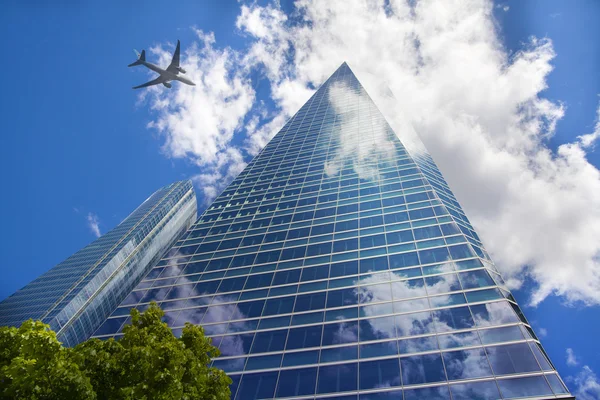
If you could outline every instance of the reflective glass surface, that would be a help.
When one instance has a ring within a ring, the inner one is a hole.
[[[142,292],[131,292],[142,279],[195,220],[197,211],[196,197],[190,181],[182,181],[160,188],[116,227],[48,271],[0,303],[0,325],[20,326],[22,322],[30,318],[39,319],[50,325],[57,334],[59,340],[69,347],[87,339],[97,330],[99,334],[116,333],[124,319],[106,320],[126,297],[128,302],[145,302],[150,299],[179,299],[189,295],[194,285],[188,284],[169,290],[163,287]],[[178,276],[182,270],[172,267],[164,276]],[[196,246],[186,246],[181,254],[191,253]],[[154,285],[146,282],[141,287],[149,288]],[[177,278],[168,281],[175,284]]]
[[[503,281],[477,235],[436,166],[418,139],[400,131],[401,143],[347,65],[343,64],[286,124],[211,205],[185,235],[115,311],[98,337],[119,337],[124,316],[131,307],[145,307],[152,299],[176,315],[167,322],[176,331],[187,321],[202,325],[223,354],[213,364],[226,370],[234,380],[232,399],[287,398],[392,399],[482,399],[568,395],[536,338],[528,334],[531,328]]]

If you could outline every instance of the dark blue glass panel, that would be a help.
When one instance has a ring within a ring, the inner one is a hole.
[[[435,382],[446,380],[446,376],[443,368],[442,357],[438,354],[428,354],[430,355],[414,356],[401,358],[401,364],[403,383],[405,385]]]
[[[431,208],[422,208],[424,209],[420,209],[409,211],[409,215],[411,220],[427,218],[433,217],[435,215],[433,209]]]
[[[275,392],[275,387],[278,375],[278,372],[264,372],[266,373],[246,374],[242,376],[237,395],[236,396],[236,400],[258,399],[274,397],[273,396]]]
[[[323,266],[310,267],[306,267],[302,269],[302,273],[301,280],[303,282],[328,278],[329,272],[329,265],[321,265]]]
[[[508,399],[525,397],[544,396],[548,396],[553,394],[547,382],[543,376],[537,376],[533,377],[515,378],[498,380],[498,385],[504,398]]]
[[[549,374],[551,375],[545,375],[545,376],[550,384],[551,387],[555,394],[565,394],[568,392],[567,391],[564,385],[558,377],[558,376],[554,374]]]
[[[326,349],[322,349],[321,352],[320,362],[323,363],[351,360],[358,358],[358,346],[346,346],[342,347],[338,347]]]
[[[93,335],[104,335],[118,333],[119,329],[123,323],[128,317],[123,317],[120,318],[107,319],[103,324]]]
[[[255,301],[238,303],[238,308],[241,314],[245,316],[244,318],[251,318],[260,316],[262,314],[262,310],[264,306],[265,300],[257,300]]]
[[[244,286],[247,277],[244,276],[244,277],[225,279],[222,281],[217,291],[218,293],[237,291],[241,290]],[[181,296],[184,297],[186,296]]]
[[[309,257],[325,254],[327,254],[331,253],[332,243],[330,242],[324,242],[326,243],[321,243],[310,245],[309,245],[307,249],[306,256]]]
[[[382,246],[386,244],[385,236],[382,234],[378,235],[374,235],[362,237],[360,239],[360,248],[363,249],[374,247]]]
[[[318,347],[321,343],[322,325],[317,326],[303,327],[290,329],[290,330],[287,342],[286,349],[293,349],[314,347]]]
[[[404,231],[390,232],[386,234],[387,243],[390,244],[409,242],[414,240],[412,232],[410,230],[406,230]]]
[[[269,355],[253,357],[249,357],[246,366],[246,370],[254,370],[275,368],[279,368],[281,363],[282,356],[280,353],[275,355]]]
[[[450,395],[449,391],[448,386],[444,385],[442,386],[427,388],[412,389],[404,390],[404,400],[421,400],[425,399],[430,400],[450,400]]]
[[[431,263],[444,262],[450,259],[450,256],[447,248],[443,247],[439,248],[432,249],[419,251],[419,257],[422,264],[427,264]]]
[[[313,350],[311,351],[298,352],[290,353],[285,353],[284,356],[282,366],[295,366],[304,365],[317,364],[319,359],[319,350]]]
[[[287,297],[271,299],[267,300],[263,313],[263,315],[273,315],[280,314],[291,313],[293,309],[295,297]]]
[[[397,355],[398,351],[397,342],[395,341],[391,341],[389,342],[378,343],[368,344],[361,344],[359,349],[360,353],[360,358],[365,358],[386,356]]]
[[[359,389],[362,390],[375,388],[401,386],[399,361],[396,357],[392,359],[371,361],[361,362],[359,368],[360,373],[359,382]]]
[[[439,332],[445,332],[455,330],[470,328],[474,326],[474,322],[468,307],[459,307],[453,308],[433,311],[433,316],[436,326],[436,330]]]
[[[419,264],[419,260],[416,252],[411,252],[407,253],[397,254],[389,256],[390,268],[392,269],[401,268],[418,265]]]
[[[467,258],[476,256],[475,255],[475,254],[467,244],[462,244],[460,245],[450,246],[449,249],[452,259],[456,260],[459,259]]]
[[[289,270],[280,271],[276,272],[273,281],[273,285],[279,285],[293,283],[300,281],[301,269],[293,269]]]
[[[529,345],[535,356],[541,366],[542,370],[547,371],[554,369],[552,367],[543,353],[540,347],[537,343],[534,343],[530,342]]]
[[[357,389],[357,380],[358,363],[353,363],[347,364],[320,367],[318,373],[318,384],[317,393],[324,393],[341,392],[355,390]]]
[[[331,277],[347,276],[351,275],[358,274],[358,261],[354,260],[355,261],[348,261],[337,263],[331,264]]]
[[[539,371],[540,368],[527,343],[516,344],[501,346],[494,346],[486,347],[486,351],[488,355],[491,365],[495,374],[499,375],[517,373]]]
[[[315,391],[317,372],[317,367],[312,368],[307,368],[281,371],[277,389],[277,397],[284,397],[304,395],[309,395],[314,393]]]
[[[333,244],[333,251],[334,253],[347,251],[354,250],[358,249],[359,242],[357,238],[351,238],[353,239],[349,239],[334,241]]]
[[[335,224],[331,223],[329,224],[313,226],[311,232],[311,236],[323,235],[324,234],[332,233],[334,229],[334,225]]]
[[[384,271],[389,269],[388,260],[387,256],[377,257],[368,259],[364,259],[360,260],[360,272],[365,273],[371,271]]]
[[[404,212],[398,212],[400,213],[387,214],[384,216],[385,222],[386,225],[406,221],[408,220],[408,213]]]
[[[477,378],[491,376],[491,371],[485,352],[481,349],[475,349],[471,350],[467,350],[448,352],[443,353],[443,357],[449,381],[450,380]]]
[[[266,287],[270,286],[274,273],[268,273],[264,274],[250,275],[247,280],[245,285],[245,289],[249,289],[262,287]]]
[[[252,347],[251,353],[271,352],[283,350],[286,341],[288,330],[284,328],[284,330],[269,331],[257,333]]]
[[[496,285],[492,279],[489,274],[486,270],[477,270],[464,272],[459,273],[460,280],[464,289],[469,289],[481,287],[491,286]]]
[[[437,237],[442,236],[442,232],[438,226],[430,226],[428,227],[418,228],[414,229],[414,236],[416,240],[420,240],[433,238]]]
[[[356,291],[352,287],[347,289],[333,290],[328,292],[327,299],[327,308],[354,305],[358,303],[358,297]]]
[[[296,300],[294,312],[298,312],[305,311],[321,309],[325,307],[326,292],[319,292],[317,293],[306,294],[304,295],[299,295]]]
[[[304,257],[306,252],[306,246],[299,246],[301,247],[288,248],[284,249],[281,254],[280,260],[284,261],[285,260],[295,259]]]

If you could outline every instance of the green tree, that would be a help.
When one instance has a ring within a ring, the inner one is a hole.
[[[0,328],[0,387],[2,398],[19,399],[150,399],[167,400],[176,399],[229,400],[231,379],[221,370],[208,367],[211,358],[219,356],[219,352],[204,335],[202,327],[186,323],[180,338],[176,338],[166,324],[160,320],[165,313],[153,302],[143,314],[136,310],[131,311],[131,324],[123,329],[124,336],[119,341],[91,339],[71,349],[62,347],[49,327],[40,322],[28,321],[19,328]]]
[[[203,328],[187,323],[180,338],[176,338],[166,324],[160,320],[164,313],[154,302],[143,314],[136,310],[131,311],[132,323],[123,329],[124,336],[118,342],[112,339],[104,340],[92,339],[75,347],[75,351],[80,357],[80,366],[90,379],[99,399],[152,399],[167,400],[184,399],[229,400],[231,379],[221,370],[207,367],[211,359],[218,356],[219,352],[204,335]]]
[[[10,327],[0,327],[0,399],[56,400],[71,399],[97,399],[89,378],[80,369],[71,350],[62,346],[49,326],[39,321],[30,320],[23,323],[20,328]]]

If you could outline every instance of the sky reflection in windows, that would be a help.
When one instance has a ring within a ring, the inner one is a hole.
[[[168,324],[178,330],[185,321],[203,325],[223,354],[213,364],[235,376],[233,399],[245,399],[340,394],[338,398],[359,399],[399,398],[412,399],[490,398],[531,393],[561,392],[558,375],[542,376],[542,371],[553,371],[535,339],[523,333],[530,329],[469,222],[428,153],[408,153],[345,64],[284,127],[206,211],[168,259],[161,262],[113,315],[116,321],[132,306],[154,301],[179,313]],[[102,331],[104,335],[118,334],[121,320],[110,324]]]

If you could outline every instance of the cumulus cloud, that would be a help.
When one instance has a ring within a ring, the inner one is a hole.
[[[538,336],[543,337],[541,338],[547,337],[548,333],[546,328],[541,327],[537,329]]]
[[[94,235],[97,238],[101,236],[101,234],[99,226],[99,219],[97,215],[93,213],[89,212],[86,217],[87,223],[90,230]]]
[[[594,131],[591,133],[579,136],[578,137],[579,140],[582,147],[590,147],[594,143],[600,138],[600,104],[597,111],[597,119]]]
[[[149,92],[157,117],[150,125],[164,134],[166,153],[174,157],[186,157],[204,169],[197,181],[207,186],[206,196],[216,195],[219,183],[231,178],[243,164],[239,156],[255,155],[284,122],[342,62],[346,60],[405,145],[418,133],[436,162],[501,270],[514,289],[528,276],[537,284],[529,302],[534,305],[551,295],[561,295],[566,302],[600,303],[600,171],[586,160],[586,152],[598,138],[598,129],[552,151],[546,143],[566,111],[564,105],[543,98],[555,54],[551,40],[533,38],[513,55],[504,48],[493,16],[494,4],[487,0],[367,1],[324,2],[313,0],[298,0],[293,14],[287,15],[275,5],[242,5],[235,27],[250,41],[247,50],[218,49],[212,35],[198,31],[200,44],[192,47],[183,58],[197,87]],[[266,113],[257,101],[248,77],[257,69],[268,81],[275,112]],[[233,136],[240,133],[240,144],[231,152]]]
[[[568,381],[572,383],[575,389],[572,391],[578,400],[595,400],[600,399],[600,382],[597,376],[589,366],[585,365],[579,373],[574,377],[569,377]]]
[[[579,363],[572,349],[571,348],[567,348],[566,350],[566,354],[567,360],[566,358],[567,365],[571,366],[575,366],[579,364]]]
[[[155,117],[147,126],[159,131],[164,137],[163,151],[170,157],[187,159],[200,167],[204,171],[195,178],[207,200],[212,200],[229,180],[242,170],[245,163],[238,150],[234,149],[231,143],[235,133],[240,127],[255,100],[255,92],[247,75],[238,68],[237,53],[228,48],[220,49],[215,47],[215,39],[214,34],[196,30],[198,41],[187,48],[181,58],[187,76],[196,83],[195,87],[184,87],[174,84],[172,91],[155,87],[141,94],[155,112]],[[169,65],[173,49],[160,46],[151,49],[152,54],[159,57],[159,65]]]

